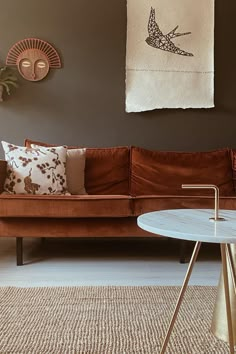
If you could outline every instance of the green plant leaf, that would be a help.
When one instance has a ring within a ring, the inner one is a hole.
[[[18,84],[17,83],[10,80],[6,80],[5,82],[4,80],[4,84],[9,85],[11,85],[15,87],[18,87]]]
[[[10,95],[11,87],[13,87],[17,88],[19,86],[17,83],[18,79],[14,72],[17,70],[10,68],[12,67],[3,66],[5,67],[0,67],[0,85],[2,85],[7,93],[9,95]]]

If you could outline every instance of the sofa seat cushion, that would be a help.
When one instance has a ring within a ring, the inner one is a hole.
[[[102,195],[104,196],[93,195],[63,196],[17,195],[0,194],[0,217],[46,217],[61,218],[90,217],[126,217],[132,215],[132,197],[121,195]]]
[[[210,209],[214,209],[214,196],[190,196],[162,195],[158,196],[154,195],[145,195],[133,198],[134,208],[134,215],[138,216],[144,213],[161,210],[172,209],[182,209],[187,208],[200,209],[205,208]],[[236,194],[225,197],[221,197],[219,203],[220,209],[236,210]]]
[[[206,195],[204,194],[212,195],[212,190],[197,190],[183,190],[181,187],[182,184],[213,184],[218,186],[220,190],[220,195],[231,195],[234,191],[232,165],[230,151],[227,149],[205,152],[182,152],[160,151],[152,151],[136,147],[132,147],[131,152],[131,195],[135,196],[144,195]]]

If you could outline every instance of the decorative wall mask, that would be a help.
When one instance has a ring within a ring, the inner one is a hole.
[[[47,42],[40,39],[34,38],[28,38],[20,41],[13,45],[10,49],[7,56],[6,60],[6,64],[10,66],[16,65],[21,76],[25,79],[31,81],[39,81],[46,77],[48,73],[50,68],[61,68],[61,63],[60,58],[56,50]]]

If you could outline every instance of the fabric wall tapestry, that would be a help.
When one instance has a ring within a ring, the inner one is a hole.
[[[127,39],[126,62],[126,112],[137,112],[165,108],[209,108],[214,107],[214,0],[127,0]]]

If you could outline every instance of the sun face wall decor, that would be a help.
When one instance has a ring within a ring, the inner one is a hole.
[[[25,79],[31,81],[39,81],[46,77],[48,73],[50,68],[61,68],[61,63],[60,58],[56,50],[47,42],[37,38],[28,38],[20,41],[13,45],[10,49],[7,56],[6,61],[6,65],[11,66],[16,65],[21,76]]]

